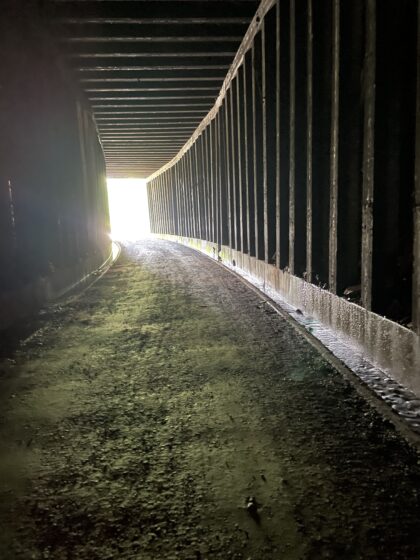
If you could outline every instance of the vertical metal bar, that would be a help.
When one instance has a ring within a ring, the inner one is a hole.
[[[191,217],[189,201],[189,192],[187,180],[186,165],[186,160],[185,156],[180,159],[182,172],[183,190],[183,196],[185,212],[186,229],[187,233],[187,237],[192,237],[191,230]]]
[[[165,173],[161,174],[164,193],[165,206],[166,224],[166,229],[165,233],[168,234],[170,233],[170,211],[168,195],[168,191]]]
[[[207,190],[206,186],[207,182],[206,176],[205,161],[205,152],[206,132],[205,129],[200,137],[201,139],[201,161],[202,179],[203,205],[203,221],[204,235],[204,239],[208,240],[209,238],[208,232],[207,211],[207,206],[208,202],[207,197]]]
[[[203,164],[202,149],[203,139],[203,135],[200,135],[196,143],[197,145],[197,174],[198,179],[200,194],[200,210],[201,232],[201,239],[206,239],[205,230],[205,206],[204,187]]]
[[[172,199],[173,219],[173,229],[172,234],[177,235],[178,233],[178,210],[176,202],[176,194],[174,182],[173,176],[174,178],[173,172],[174,168],[173,167],[169,169],[167,173],[170,186]]]
[[[152,189],[151,191],[153,203],[154,223],[154,225],[155,233],[159,233],[157,215],[157,211],[156,190],[156,181],[155,179],[152,183]]]
[[[220,158],[221,170],[220,168],[221,179],[219,204],[220,216],[221,238],[221,245],[225,247],[228,243],[228,213],[227,190],[227,164],[226,149],[225,126],[225,106],[224,104],[219,108],[220,120],[220,124],[219,128],[220,136]]]
[[[180,159],[178,163],[178,173],[180,189],[180,194],[182,209],[182,222],[183,234],[185,237],[189,237],[188,218],[186,210],[185,193],[185,184],[183,159]]]
[[[209,134],[209,141],[208,145],[209,153],[209,172],[210,194],[210,210],[209,217],[211,230],[211,240],[214,244],[215,239],[214,230],[215,223],[214,222],[214,155],[213,151],[214,123],[213,119],[208,126]]]
[[[247,87],[247,75],[245,59],[242,66],[243,70],[243,90],[244,98],[243,102],[244,118],[244,138],[243,136],[244,144],[245,156],[244,160],[245,178],[245,187],[246,199],[245,203],[246,207],[246,244],[248,255],[250,252],[250,240],[251,236],[250,231],[250,216],[249,193],[249,179],[248,168],[249,164],[248,151],[248,110]]]
[[[339,91],[340,69],[340,0],[333,0],[332,28],[332,62],[331,127],[330,164],[330,201],[329,224],[329,289],[332,293],[336,293],[337,289],[337,231],[338,209],[338,159],[339,137]]]
[[[175,171],[175,179],[177,190],[177,196],[179,212],[178,218],[179,230],[179,235],[184,237],[185,233],[184,208],[183,209],[182,197],[181,183],[180,176],[180,162],[174,165]]]
[[[193,178],[192,157],[192,152],[191,147],[184,157],[188,158],[187,159],[188,178],[190,195],[191,207],[192,229],[192,237],[196,238],[198,237],[196,229],[196,202],[195,187]]]
[[[162,233],[162,212],[160,196],[160,192],[159,177],[157,177],[155,183],[155,192],[157,208],[157,212],[158,228],[159,233]]]
[[[237,219],[237,205],[236,194],[237,190],[236,177],[236,165],[237,161],[236,158],[235,141],[234,106],[234,97],[233,93],[234,81],[232,81],[229,90],[230,100],[230,104],[231,146],[231,155],[232,183],[233,207],[233,234],[234,248],[238,251],[238,242]]]
[[[414,258],[413,267],[413,308],[412,319],[414,328],[420,335],[420,2],[418,3],[417,26],[417,78],[416,101],[416,128],[415,151],[415,181],[414,204],[414,243],[413,254]]]
[[[175,166],[170,168],[169,173],[171,185],[174,211],[174,233],[179,236],[179,209],[177,197],[177,191],[175,177]]]
[[[172,211],[170,201],[170,191],[167,178],[167,172],[165,172],[161,175],[163,176],[163,180],[165,187],[165,196],[167,211],[167,233],[171,235],[171,228],[172,230],[171,223]]]
[[[174,165],[170,170],[171,182],[173,193],[174,204],[175,210],[175,232],[177,236],[180,235],[180,212],[178,196],[178,190],[176,176],[176,166]]]
[[[191,177],[191,168],[190,164],[191,154],[191,150],[188,150],[184,156],[186,169],[186,173],[188,189],[188,196],[190,216],[191,230],[190,234],[192,238],[195,238],[195,200],[192,182]]]
[[[292,275],[294,271],[295,237],[295,214],[296,212],[295,203],[295,130],[296,110],[295,105],[296,99],[296,44],[295,37],[296,31],[295,4],[295,0],[290,0],[290,110],[289,133],[290,142],[289,163],[289,271]]]
[[[242,253],[244,252],[244,234],[243,211],[243,205],[244,203],[242,194],[243,190],[242,183],[243,180],[242,175],[242,150],[243,146],[242,141],[242,126],[241,128],[242,118],[241,111],[242,101],[240,98],[241,88],[240,83],[241,85],[240,79],[243,67],[243,65],[238,72],[236,82],[236,94],[237,116],[237,144],[238,148],[237,152],[238,168],[238,183],[239,205],[239,236],[240,244],[239,248]]]
[[[307,11],[307,108],[307,158],[306,179],[307,201],[307,209],[306,216],[307,220],[306,255],[306,281],[312,282],[312,183],[313,179],[312,172],[312,164],[313,154],[312,150],[313,136],[313,11],[312,0],[308,0]]]
[[[178,196],[180,212],[179,220],[180,226],[180,236],[186,236],[186,231],[185,216],[183,200],[182,184],[181,169],[181,163],[179,160],[175,166],[176,170],[176,174],[178,191]]]
[[[205,239],[208,240],[209,238],[209,229],[207,209],[208,204],[207,187],[207,163],[206,159],[207,133],[207,129],[204,129],[200,139],[202,139],[201,146],[201,166],[203,174],[203,189],[204,211],[204,231]]]
[[[176,221],[177,226],[177,230],[176,234],[178,235],[182,235],[181,230],[181,205],[179,199],[179,193],[178,178],[177,165],[172,166],[172,176],[173,186],[175,190],[175,196],[177,212],[177,218],[176,216],[177,222]]]
[[[219,182],[219,170],[220,166],[219,159],[218,131],[218,119],[219,113],[217,113],[214,122],[214,149],[213,153],[214,161],[214,207],[213,218],[215,225],[215,230],[214,239],[215,243],[219,246],[219,220],[218,203],[219,197],[218,195],[220,183]]]
[[[155,179],[151,184],[151,194],[153,213],[153,221],[154,233],[158,233],[157,212],[156,196],[155,189]]]
[[[149,209],[149,213],[150,229],[151,233],[154,233],[153,212],[153,202],[151,190],[151,182],[148,182],[147,185],[148,205]]]
[[[149,213],[150,229],[151,233],[155,233],[154,228],[154,211],[153,206],[152,185],[152,181],[151,181],[147,183],[148,203],[149,209]]]
[[[281,140],[280,132],[281,128],[280,117],[280,89],[281,85],[280,64],[280,1],[278,0],[276,4],[276,227],[276,245],[275,264],[276,268],[280,268],[280,241],[281,243],[280,233],[281,209],[280,188]]]
[[[167,196],[168,212],[169,234],[173,234],[174,232],[173,219],[173,208],[172,204],[171,187],[169,181],[169,175],[168,171],[165,171],[164,175],[164,179],[166,186]]]
[[[166,209],[163,184],[162,178],[162,174],[158,176],[159,190],[159,195],[161,211],[161,215],[162,233],[166,234]]]
[[[207,222],[208,240],[212,242],[212,235],[211,212],[211,192],[210,169],[210,160],[209,156],[210,148],[210,130],[208,126],[205,130],[205,152],[206,174],[207,198]]]
[[[256,72],[255,49],[255,43],[253,43],[251,51],[252,57],[252,99],[253,129],[253,174],[254,182],[253,186],[254,202],[254,222],[255,244],[255,255],[258,260],[259,257],[259,236],[258,229],[259,231],[258,222],[258,196],[257,191],[258,187],[257,168],[257,149],[256,126]]]
[[[161,176],[157,176],[157,192],[159,211],[159,227],[160,233],[164,233],[165,232],[164,211],[162,197]]]
[[[158,212],[156,194],[156,180],[154,180],[152,184],[152,197],[153,201],[154,217],[154,225],[155,233],[159,233],[159,225],[157,215],[158,217]]]
[[[163,196],[161,180],[161,174],[157,179],[157,193],[158,197],[159,211],[160,233],[165,233],[165,218],[164,209]]]
[[[155,233],[154,228],[154,224],[153,217],[154,219],[153,212],[153,201],[151,189],[152,182],[148,182],[147,185],[148,202],[149,212],[150,229],[151,233]]]
[[[164,197],[165,211],[165,234],[169,234],[170,230],[169,219],[170,219],[169,214],[169,207],[168,198],[167,187],[164,173],[162,173],[161,176]]]
[[[193,148],[194,175],[195,185],[196,185],[197,201],[197,225],[198,233],[197,231],[198,238],[202,239],[201,211],[202,203],[201,196],[201,192],[199,179],[198,164],[198,157],[197,140],[193,145],[192,150]]]
[[[217,131],[216,141],[217,143],[218,163],[217,168],[217,180],[218,184],[217,197],[217,222],[218,220],[217,236],[218,250],[220,250],[222,243],[222,216],[221,203],[222,181],[222,156],[221,133],[221,123],[222,117],[221,110],[219,110],[216,117]]]
[[[170,227],[169,220],[170,222],[169,208],[168,195],[168,191],[166,182],[165,173],[161,173],[164,194],[165,210],[165,222],[166,220],[165,229],[165,233],[168,234],[170,233]]]
[[[229,114],[228,107],[229,105],[228,94],[225,98],[225,133],[226,155],[226,172],[227,194],[228,218],[228,230],[229,248],[232,249],[232,219],[231,196],[230,166],[231,162],[229,144]]]
[[[373,237],[373,211],[374,189],[374,138],[375,116],[375,86],[376,64],[376,0],[367,0],[366,7],[366,28],[364,74],[364,128],[363,151],[363,182],[362,205],[362,244],[361,267],[361,299],[364,307],[370,311],[372,303],[372,259]]]
[[[265,25],[265,21],[264,19],[261,25],[262,47],[262,125],[263,147],[263,210],[264,230],[264,260],[267,264],[269,259],[268,248],[268,189],[267,166],[267,118],[266,111],[267,113],[266,105],[267,87],[266,64],[266,48]]]
[[[195,223],[195,236],[198,240],[200,236],[200,229],[199,206],[199,197],[197,179],[196,171],[195,154],[195,142],[190,149],[191,176],[193,192],[194,192],[194,201]]]
[[[168,192],[168,197],[170,208],[170,229],[169,233],[174,236],[177,232],[177,211],[175,206],[176,204],[175,194],[173,182],[172,177],[172,169],[170,169],[165,172],[165,179],[167,184]]]

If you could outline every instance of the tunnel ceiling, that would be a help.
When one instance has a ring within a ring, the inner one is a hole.
[[[157,0],[153,1],[133,0],[50,0],[48,8],[48,20],[53,32],[91,102],[105,152],[108,176],[147,177],[173,158],[188,139],[215,102],[228,69],[260,2],[251,0],[180,0]]]

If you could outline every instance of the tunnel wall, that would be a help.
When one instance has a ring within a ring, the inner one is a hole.
[[[287,301],[328,326],[393,377],[420,394],[420,348],[419,147],[419,3],[415,0],[320,0],[291,0],[284,2],[262,2],[212,112],[177,157],[147,180],[152,232],[191,245],[230,265],[241,269],[273,289]]]
[[[60,295],[100,266],[109,257],[110,249],[105,163],[95,124],[88,105],[74,85],[75,81],[62,66],[43,30],[42,14],[38,2],[6,2],[2,7],[1,24],[2,69],[0,98],[0,329],[8,326],[49,300]]]

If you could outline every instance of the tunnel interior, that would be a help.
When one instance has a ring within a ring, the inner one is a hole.
[[[279,560],[413,560],[420,555],[420,59],[420,0],[2,0],[0,10],[0,385],[0,557],[5,560]]]
[[[0,158],[0,246],[1,324],[6,327],[87,276],[110,257],[110,231],[106,178],[145,178],[152,234],[192,244],[231,266],[238,266],[275,287],[296,306],[372,348],[395,332],[409,345],[410,360],[417,362],[419,311],[419,170],[418,2],[414,0],[311,1],[193,0],[54,0],[23,2],[8,0],[2,4],[2,60]]]

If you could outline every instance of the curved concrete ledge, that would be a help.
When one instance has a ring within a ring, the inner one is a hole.
[[[47,277],[39,277],[34,282],[0,294],[0,331],[10,327],[18,321],[23,319],[40,308],[46,303],[61,297],[89,282],[93,276],[100,274],[102,270],[107,268],[115,259],[115,249],[112,244],[108,256],[104,259],[104,252],[99,251],[95,254],[82,260],[76,265],[55,270]]]
[[[311,319],[316,320],[323,327],[329,330],[328,334],[348,346],[351,351],[357,353],[358,357],[383,371],[388,376],[416,394],[420,397],[420,339],[418,334],[400,325],[333,294],[300,278],[278,269],[274,266],[224,246],[219,251],[217,244],[197,239],[168,235],[155,234],[156,237],[178,242],[193,248],[221,262],[245,277],[270,297],[278,298],[304,315],[307,328],[311,331]],[[342,359],[333,349],[329,347],[332,352]],[[293,317],[293,308],[289,312]]]

